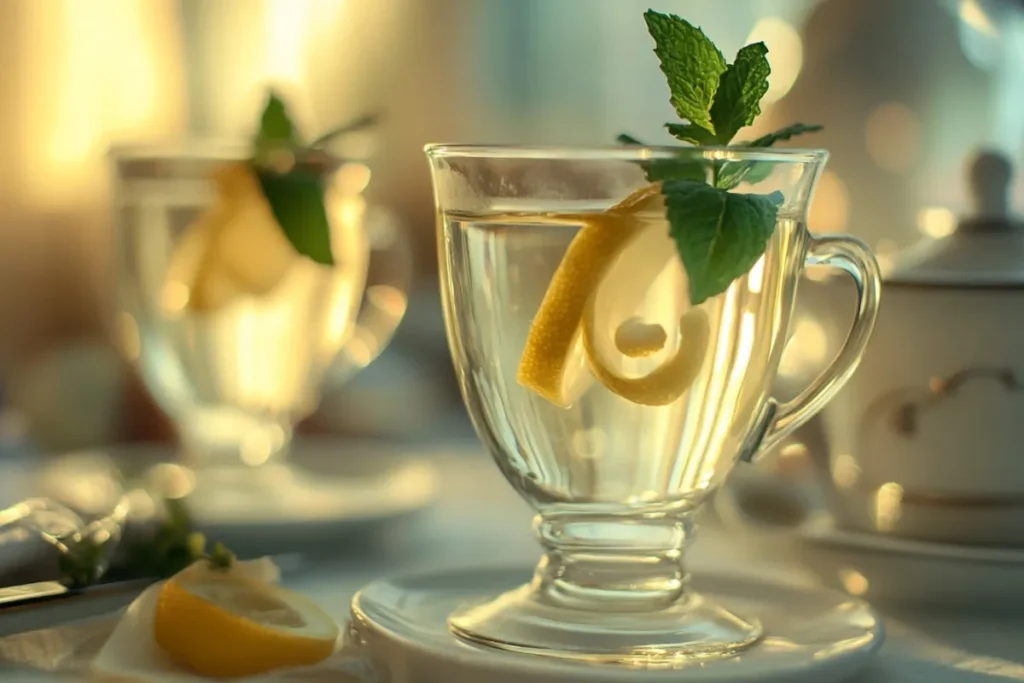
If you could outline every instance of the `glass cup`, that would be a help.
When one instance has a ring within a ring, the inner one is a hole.
[[[427,147],[439,220],[440,274],[448,336],[462,393],[478,434],[510,483],[536,511],[533,528],[544,553],[530,584],[450,615],[449,626],[459,638],[508,650],[593,661],[642,662],[730,655],[758,641],[764,633],[755,615],[735,615],[690,587],[683,551],[694,537],[694,513],[721,484],[736,462],[773,445],[820,410],[851,375],[871,333],[879,301],[879,272],[871,252],[855,237],[810,235],[805,225],[813,189],[827,159],[826,151],[717,149],[484,147],[435,145]],[[733,193],[781,193],[782,200],[765,255],[721,294],[691,307],[686,273],[671,238],[660,193],[646,178],[663,162],[691,164],[711,183],[728,175],[758,179],[754,185],[740,181]],[[859,287],[857,317],[845,345],[829,368],[793,401],[779,404],[770,395],[785,342],[801,273],[810,264],[827,264],[849,273]],[[692,360],[667,383],[649,381],[686,350]],[[604,257],[603,277],[587,281],[587,271]],[[530,346],[531,327],[546,341]],[[630,230],[635,237],[623,241],[615,235]]]
[[[176,148],[143,147],[115,149],[112,154],[115,172],[116,335],[121,350],[138,368],[148,391],[176,424],[187,461],[198,473],[224,475],[224,481],[239,480],[242,489],[264,480],[270,488],[284,483],[280,470],[291,443],[293,425],[316,409],[324,382],[339,383],[370,362],[383,350],[404,314],[409,263],[407,247],[391,221],[366,207],[362,194],[370,175],[363,165],[339,162],[324,182],[335,266],[326,268],[296,254],[273,228],[263,232],[245,215],[217,233],[204,221],[217,196],[212,173],[246,157],[246,148],[201,145]],[[368,276],[371,254],[387,262],[381,283]],[[382,231],[390,240],[370,239]],[[376,292],[366,306],[364,295]]]

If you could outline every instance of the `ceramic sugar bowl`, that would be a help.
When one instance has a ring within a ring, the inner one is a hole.
[[[945,542],[1024,545],[1024,225],[1010,214],[1008,199],[1013,164],[996,153],[982,152],[969,162],[967,176],[975,209],[949,237],[907,252],[886,271],[882,306],[874,335],[856,376],[822,414],[829,447],[818,460],[828,477],[834,511],[842,524],[853,528]]]

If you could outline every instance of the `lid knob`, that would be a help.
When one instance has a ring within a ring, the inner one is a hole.
[[[967,171],[972,213],[971,218],[975,220],[1004,219],[1009,212],[1009,195],[1010,185],[1013,175],[1013,164],[1007,156],[995,150],[980,150],[969,160]]]

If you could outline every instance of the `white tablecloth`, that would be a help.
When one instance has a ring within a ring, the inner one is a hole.
[[[436,506],[418,518],[384,533],[379,553],[311,567],[289,582],[290,586],[310,594],[339,619],[346,617],[351,596],[364,583],[386,573],[458,564],[533,563],[539,555],[530,531],[530,512],[486,457],[465,454],[442,458],[442,495]],[[942,616],[886,612],[888,638],[875,664],[854,679],[854,683],[974,683],[1002,681],[1024,681],[1024,619]],[[730,540],[722,530],[709,525],[696,543],[690,562],[695,569],[718,568],[772,574],[789,581],[814,582],[814,578],[787,558],[755,555]],[[37,683],[54,680],[53,676],[36,672],[3,670],[0,674],[3,683]]]

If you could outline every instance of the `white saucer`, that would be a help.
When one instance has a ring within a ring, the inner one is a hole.
[[[361,643],[376,666],[385,668],[382,678],[393,683],[423,683],[439,681],[477,681],[489,683],[555,683],[667,681],[730,683],[823,683],[846,680],[869,662],[884,638],[882,624],[876,613],[864,603],[839,593],[715,575],[694,575],[694,586],[728,606],[758,615],[766,628],[766,638],[733,658],[684,664],[671,668],[646,669],[609,665],[599,666],[508,652],[469,644],[449,634],[446,617],[459,606],[479,601],[518,586],[530,578],[532,569],[491,568],[453,570],[396,577],[373,582],[353,597],[351,639]]]
[[[1024,549],[950,545],[839,529],[828,515],[816,515],[797,528],[798,551],[804,564],[829,585],[879,604],[893,602],[926,603],[931,606],[967,607],[1019,611],[1024,603]]]
[[[724,524],[743,538],[743,543],[765,554],[796,554],[804,566],[828,586],[842,590],[880,606],[900,603],[961,610],[966,608],[1020,613],[1024,607],[1024,548],[952,544],[842,528],[826,508],[817,484],[788,481],[784,478],[737,470],[729,484],[716,495],[715,508]]]
[[[219,475],[204,472],[197,476],[174,463],[179,460],[175,446],[160,444],[123,445],[106,449],[68,454],[52,461],[36,475],[36,490],[63,501],[73,496],[85,480],[113,480],[119,470],[129,469],[137,473],[157,465],[162,478],[176,481],[188,495],[184,498],[197,528],[242,555],[304,551],[316,548],[334,549],[337,542],[359,535],[379,532],[381,526],[423,510],[436,499],[439,481],[434,463],[411,448],[367,440],[300,436],[294,443],[289,459],[283,464]]]

